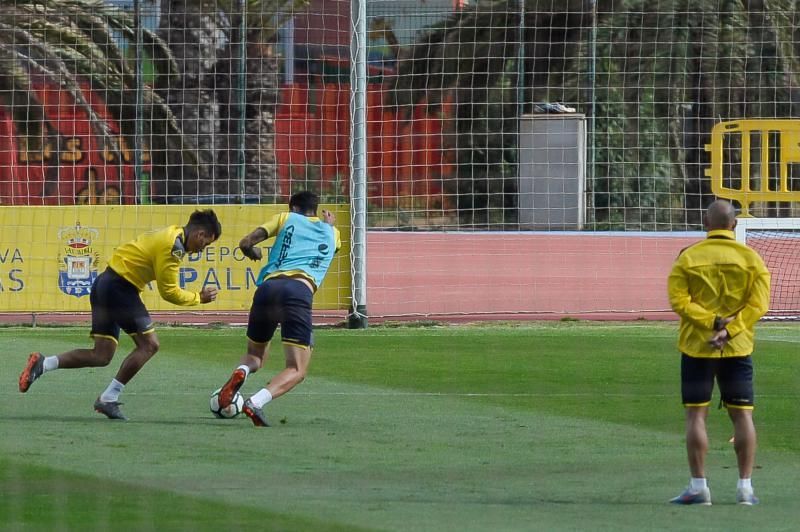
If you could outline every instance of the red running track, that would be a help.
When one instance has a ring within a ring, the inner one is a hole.
[[[372,231],[368,233],[367,311],[371,321],[432,319],[454,321],[474,321],[484,319],[557,319],[565,317],[624,320],[641,319],[675,319],[667,300],[666,281],[671,265],[681,249],[703,238],[703,233],[613,234],[603,233],[449,233]],[[220,313],[199,312],[196,308],[189,312],[154,313],[153,318],[160,323],[246,323],[248,317],[242,312]],[[37,314],[37,323],[88,323],[88,314]],[[328,324],[341,322],[346,315],[342,312],[315,313],[315,323]],[[32,323],[32,314],[0,314],[0,323]]]
[[[495,316],[501,318],[593,317],[600,319],[675,318],[670,311],[666,291],[666,280],[672,264],[681,249],[703,238],[703,233],[658,234],[514,233],[432,233],[370,232],[368,236],[367,279],[368,315],[373,316],[398,317],[410,315],[420,317]]]

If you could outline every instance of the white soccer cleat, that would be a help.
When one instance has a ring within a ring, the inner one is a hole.
[[[737,504],[750,506],[754,505],[759,504],[759,500],[754,494],[753,489],[742,489],[740,487],[737,491],[736,498]]]
[[[700,505],[711,506],[711,497],[709,488],[705,487],[699,491],[692,491],[690,487],[678,496],[670,500],[670,503],[682,505]]]

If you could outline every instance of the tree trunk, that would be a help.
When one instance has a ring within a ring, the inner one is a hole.
[[[169,45],[178,63],[180,72],[179,85],[170,87],[162,93],[177,118],[186,140],[198,153],[198,166],[195,178],[192,172],[185,172],[183,168],[169,168],[167,190],[171,196],[180,195],[187,197],[212,194],[220,190],[220,185],[227,190],[228,172],[221,171],[220,164],[226,153],[226,140],[222,134],[217,69],[230,40],[230,22],[227,16],[210,3],[187,0],[164,0],[162,4],[162,13],[159,34]]]
[[[226,55],[230,58],[226,63],[225,71],[230,73],[230,90],[225,91],[225,110],[222,114],[227,123],[227,157],[225,167],[228,173],[230,194],[257,196],[262,203],[274,203],[279,195],[287,195],[288,191],[279,191],[274,148],[274,116],[278,98],[279,66],[271,45],[259,42],[259,31],[248,32],[246,52],[244,118],[244,180],[240,183],[241,113],[239,97],[240,45],[237,30],[236,42],[232,42]]]
[[[247,71],[247,86],[246,99],[247,103],[245,149],[246,172],[245,179],[245,194],[256,194],[265,202],[274,202],[278,196],[288,196],[289,190],[279,190],[274,145],[275,130],[274,125],[274,117],[279,95],[279,65],[273,51],[273,47],[256,43],[248,48]]]

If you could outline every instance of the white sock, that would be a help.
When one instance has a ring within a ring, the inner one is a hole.
[[[111,382],[108,386],[105,391],[101,394],[100,399],[101,402],[114,402],[118,401],[119,396],[122,392],[125,386],[125,385],[113,378]]]
[[[737,483],[737,489],[748,490],[752,490],[751,478],[740,478]]]
[[[43,365],[43,373],[45,373],[57,369],[59,365],[59,360],[57,356],[49,356],[44,358]]]
[[[696,478],[692,477],[690,483],[690,488],[692,492],[698,492],[703,490],[707,488],[706,478]]]
[[[245,365],[241,365],[236,368],[236,370],[241,369],[245,372],[245,378],[247,378],[248,377],[250,373],[250,369],[249,366]]]
[[[258,408],[261,408],[272,400],[272,396],[267,388],[263,388],[249,398],[252,404]]]

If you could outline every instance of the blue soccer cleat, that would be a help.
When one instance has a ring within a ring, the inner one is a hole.
[[[688,488],[678,496],[668,501],[673,504],[686,505],[701,505],[708,506],[712,505],[710,491],[707,487],[699,491],[693,491],[689,488]]]

